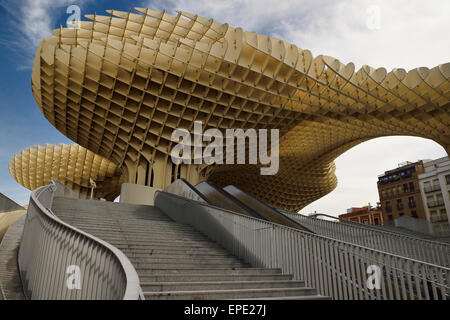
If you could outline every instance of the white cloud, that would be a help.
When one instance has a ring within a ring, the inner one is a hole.
[[[13,1],[5,1],[1,4],[10,15],[10,39],[2,39],[2,42],[24,55],[23,68],[30,68],[32,65],[32,60],[36,49],[42,39],[51,35],[52,30],[56,27],[55,24],[58,18],[66,14],[66,8],[72,4],[76,4],[80,6],[89,0],[31,0]]]
[[[269,34],[294,43],[303,49],[310,49],[314,55],[325,54],[340,59],[343,63],[353,62],[359,67],[366,64],[376,67],[385,67],[389,70],[396,67],[410,69],[420,66],[433,67],[442,63],[449,62],[450,44],[448,33],[450,29],[450,1],[446,0],[425,1],[421,0],[345,0],[341,1],[327,0],[248,0],[241,1],[201,0],[180,0],[160,1],[148,0],[142,6],[158,9],[165,8],[172,12],[178,9],[213,18],[221,22],[226,22],[235,27],[242,27],[246,30]],[[379,30],[370,29],[367,24],[373,16],[368,9],[373,6],[379,8],[380,18]]]
[[[22,17],[21,31],[23,32],[23,36],[29,41],[32,46],[36,48],[41,40],[51,34],[52,26],[52,20],[50,14],[50,9],[54,7],[56,1],[48,0],[37,0],[39,1],[27,0],[20,9]]]

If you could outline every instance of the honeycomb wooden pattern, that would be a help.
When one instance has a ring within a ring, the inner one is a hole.
[[[337,183],[333,160],[351,147],[373,138],[392,135],[418,136],[431,139],[450,151],[449,105],[450,90],[450,62],[430,69],[422,67],[411,70],[395,69],[389,72],[382,68],[363,67],[356,71],[353,62],[345,65],[336,59],[321,55],[313,57],[311,52],[275,38],[231,27],[200,16],[180,11],[176,16],[147,9],[135,8],[136,13],[109,10],[109,16],[95,15],[85,16],[91,21],[82,21],[79,29],[61,28],[42,41],[37,51],[32,74],[32,88],[35,99],[44,116],[60,131],[75,142],[110,160],[123,169],[126,181],[164,188],[179,176],[193,183],[209,179],[222,186],[231,183],[275,206],[290,210],[297,210],[333,190]],[[178,168],[170,161],[171,133],[176,127],[192,130],[194,121],[202,121],[205,128],[280,129],[280,169],[275,176],[260,176],[258,165],[183,165]]]
[[[122,181],[120,170],[117,166],[110,161],[76,144],[72,145],[62,144],[58,145],[46,144],[46,146],[35,145],[34,147],[29,147],[14,155],[9,164],[9,170],[12,177],[20,184],[29,190],[33,190],[41,186],[50,184],[51,180],[57,180],[80,194],[81,198],[90,197],[91,192],[90,177],[94,180],[96,184],[94,191],[94,198],[105,198],[109,200],[114,200],[119,194]]]

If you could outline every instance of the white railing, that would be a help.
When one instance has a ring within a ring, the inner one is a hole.
[[[385,231],[375,227],[347,221],[337,222],[305,216],[297,213],[293,213],[281,210],[281,212],[309,228],[316,233],[328,237],[379,250],[422,261],[447,267],[450,266],[450,243],[429,240],[390,231]]]
[[[337,222],[309,217],[299,214],[283,211],[283,213],[309,228],[314,232],[321,235],[370,248],[379,250],[442,266],[450,267],[450,244],[442,242],[427,240],[398,233],[390,232],[368,227],[363,225],[359,225],[355,223]]]
[[[361,246],[242,215],[166,193],[157,191],[154,204],[176,221],[190,225],[221,245],[235,255],[255,267],[280,268],[284,274],[292,274],[295,280],[304,280],[307,286],[316,288],[320,294],[335,299],[402,299],[406,300],[419,299],[449,299],[450,289],[449,285],[450,269],[445,267],[415,260]],[[373,278],[375,285],[372,289],[368,284]],[[370,277],[367,271],[376,270]]]
[[[67,192],[61,184],[52,181],[51,185],[41,187],[32,192],[18,255],[19,270],[26,299],[129,299],[134,300],[142,297],[138,276],[130,261],[121,251],[109,244],[95,237],[73,227],[63,222],[52,213],[50,208],[55,194],[61,195]]]

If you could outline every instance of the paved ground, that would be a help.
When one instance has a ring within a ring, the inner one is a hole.
[[[24,214],[27,212],[26,210],[22,209],[23,210],[19,210],[7,212],[0,212],[0,243],[5,233],[11,224],[12,224]]]
[[[22,215],[16,222],[11,225],[4,236],[0,246],[0,299],[15,300],[20,300],[24,299],[20,278],[18,273],[17,260],[17,253],[22,233],[26,215]]]

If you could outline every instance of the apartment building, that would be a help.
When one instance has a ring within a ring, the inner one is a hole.
[[[374,207],[370,206],[358,207],[354,207],[347,209],[347,213],[339,215],[339,218],[354,222],[365,224],[378,225],[384,225],[383,215],[382,214],[381,207],[377,206],[378,207]]]
[[[448,228],[450,217],[450,160],[448,156],[433,160],[424,162],[424,173],[419,174],[418,176],[423,203],[425,204],[424,209],[427,220],[437,225],[442,225],[443,228]]]
[[[419,184],[418,175],[424,173],[424,165],[422,160],[415,162],[408,162],[400,163],[397,168],[390,170],[379,176],[377,184],[378,188],[383,219],[385,224],[390,224],[395,219],[401,216],[407,216],[420,219],[426,219],[426,212],[423,204],[423,200]]]

